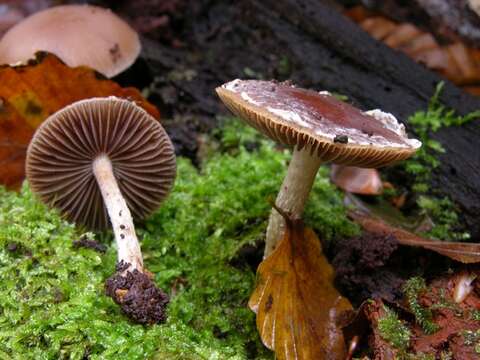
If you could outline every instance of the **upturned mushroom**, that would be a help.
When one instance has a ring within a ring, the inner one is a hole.
[[[299,88],[287,83],[281,83],[273,81],[245,80],[238,79],[227,83],[216,89],[221,99],[230,110],[249,124],[273,140],[279,143],[293,148],[293,155],[286,175],[276,200],[276,205],[295,218],[300,218],[320,164],[327,162],[369,168],[386,166],[409,157],[421,146],[421,142],[407,137],[404,126],[398,122],[393,115],[377,110],[365,112],[337,99],[326,92],[318,92]],[[272,252],[283,235],[285,226],[283,218],[273,209],[267,227],[265,258]]]
[[[85,99],[72,104],[53,114],[38,128],[28,148],[26,163],[26,174],[32,190],[45,203],[60,210],[68,219],[92,229],[102,229],[107,227],[109,218],[112,226],[118,253],[117,273],[106,282],[106,291],[122,308],[129,317],[140,323],[162,322],[165,318],[164,308],[168,300],[168,296],[155,286],[144,267],[140,245],[135,232],[132,214],[137,218],[144,218],[159,206],[171,190],[176,174],[176,163],[173,145],[160,123],[133,102],[115,97]]]
[[[0,64],[14,64],[20,62],[25,62],[32,58],[37,51],[47,51],[56,55],[69,66],[73,67],[84,65],[91,67],[108,77],[113,77],[126,69],[133,64],[140,52],[141,46],[138,35],[127,23],[108,9],[89,5],[63,5],[50,8],[36,13],[23,20],[7,31],[0,41]]]

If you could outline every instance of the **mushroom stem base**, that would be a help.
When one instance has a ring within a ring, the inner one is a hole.
[[[276,205],[281,209],[287,213],[293,218],[300,218],[304,210],[305,204],[322,161],[316,154],[311,155],[308,149],[299,150],[295,149],[284,180],[282,184],[276,200]],[[272,252],[273,252],[283,237],[285,230],[285,219],[274,209],[272,209],[267,229],[264,259]]]
[[[107,211],[112,225],[118,252],[118,263],[122,261],[131,265],[125,271],[132,271],[135,269],[143,273],[143,262],[140,245],[136,236],[135,230],[131,214],[125,200],[122,195],[114,174],[111,162],[107,155],[100,155],[93,161],[93,172],[100,188]]]

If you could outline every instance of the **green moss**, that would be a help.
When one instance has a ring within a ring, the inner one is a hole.
[[[446,296],[446,292],[444,288],[440,288],[442,289],[438,289],[439,292],[437,301],[429,307],[431,311],[435,311],[437,309],[448,309],[454,312],[455,316],[459,317],[463,317],[464,315],[462,308],[449,297]]]
[[[434,354],[424,353],[420,353],[416,354],[409,354],[407,355],[405,360],[435,360],[436,358]]]
[[[440,360],[453,360],[453,353],[452,355],[451,351],[442,351],[440,354]]]
[[[428,235],[433,238],[439,239],[458,240],[465,240],[470,238],[470,233],[457,231],[455,229],[459,221],[457,211],[452,201],[446,197],[442,197],[436,198],[432,196],[420,195],[417,200],[417,203],[423,212],[427,213],[434,221],[435,226],[428,232]]]
[[[439,330],[439,326],[432,321],[432,311],[428,308],[423,307],[418,301],[418,299],[422,292],[427,291],[426,283],[424,279],[420,277],[413,277],[408,280],[404,285],[403,289],[410,309],[414,315],[418,324],[422,327],[423,331],[427,334],[432,334]]]
[[[480,329],[476,331],[465,330],[461,332],[462,337],[463,335],[465,345],[468,346],[472,346],[477,354],[480,354]]]
[[[476,321],[480,321],[480,310],[472,310],[471,314],[471,318]]]
[[[480,111],[473,112],[464,116],[457,115],[453,110],[449,110],[438,100],[445,83],[441,82],[437,85],[435,93],[431,99],[427,110],[417,112],[409,118],[409,123],[413,128],[423,144],[414,157],[407,163],[406,170],[415,175],[417,184],[427,183],[431,175],[430,170],[437,167],[441,164],[435,155],[446,152],[440,143],[430,138],[431,133],[437,131],[441,128],[453,126],[460,126],[477,118],[480,117]]]
[[[292,72],[292,65],[289,58],[286,56],[282,56],[279,60],[277,66],[276,65],[276,70],[279,76],[283,78],[288,78]]]
[[[394,347],[399,350],[405,350],[409,347],[410,339],[412,335],[410,329],[400,320],[395,312],[386,306],[384,306],[385,315],[378,320],[378,328],[380,335],[383,339],[387,341]]]
[[[241,147],[230,153],[214,155],[205,160],[199,172],[187,159],[178,158],[178,178],[173,192],[162,208],[138,228],[147,268],[154,273],[158,285],[170,292],[175,291],[169,309],[169,318],[166,324],[146,327],[132,324],[121,314],[118,307],[104,295],[103,282],[113,272],[116,256],[114,247],[110,246],[106,254],[100,254],[88,249],[73,249],[72,242],[80,237],[82,232],[36,201],[25,184],[20,194],[0,190],[0,333],[0,358],[25,359],[81,359],[88,354],[91,359],[253,359],[272,358],[272,354],[261,345],[255,326],[254,314],[245,306],[254,285],[255,272],[246,265],[239,267],[232,266],[241,246],[262,241],[270,208],[267,200],[275,196],[285,172],[290,152],[276,150],[271,142],[255,139],[258,149],[250,153]],[[326,169],[322,169],[317,179],[306,213],[306,222],[314,226],[324,239],[355,234],[358,228],[347,220],[340,193],[329,183]],[[230,145],[224,142],[219,146],[225,148],[235,143],[243,144],[245,134],[230,120],[237,132],[227,127],[224,138],[230,138]],[[97,234],[96,239],[111,245],[111,235]]]
[[[468,233],[460,232],[455,231],[458,224],[458,212],[451,200],[444,196],[440,196],[434,193],[429,185],[432,173],[440,164],[438,158],[438,154],[446,152],[440,143],[430,138],[431,134],[437,131],[441,128],[453,126],[460,126],[479,117],[480,117],[480,111],[473,112],[464,116],[457,115],[453,110],[450,110],[440,103],[439,96],[443,88],[443,82],[439,83],[426,111],[420,111],[411,116],[408,121],[414,130],[416,135],[422,141],[423,145],[412,158],[404,162],[400,165],[411,177],[414,181],[411,189],[419,195],[418,206],[431,217],[435,224],[434,228],[427,234],[433,238],[449,240],[461,240],[469,237]]]

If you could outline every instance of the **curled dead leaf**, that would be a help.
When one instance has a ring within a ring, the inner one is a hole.
[[[475,94],[480,93],[480,50],[465,45],[457,40],[448,44],[439,44],[432,34],[424,31],[409,23],[400,23],[391,20],[374,12],[369,11],[359,5],[346,11],[346,15],[359,24],[360,27],[376,39],[383,42],[390,47],[397,49],[405,53],[414,60],[423,64],[427,67],[438,72],[456,84],[465,86],[465,90]]]
[[[257,285],[249,301],[249,306],[257,315],[257,327],[263,342],[268,348],[274,350],[277,359],[345,359],[347,352],[342,332],[336,321],[338,315],[344,311],[352,308],[348,300],[340,295],[333,285],[334,271],[322,253],[320,242],[312,230],[304,228],[301,220],[287,220],[287,229],[283,239],[275,251],[259,265],[257,276]]]
[[[480,262],[480,244],[474,243],[455,242],[439,241],[426,238],[417,235],[406,230],[395,227],[385,222],[378,218],[374,218],[357,211],[350,211],[348,216],[360,225],[367,231],[375,234],[392,235],[396,238],[399,243],[403,245],[421,247],[433,251],[457,261],[464,263],[476,263]]]
[[[407,216],[406,217],[395,203],[396,199],[388,201],[388,200],[380,198],[376,198],[374,202],[365,201],[365,200],[351,193],[347,193],[344,199],[344,204],[348,207],[354,208],[357,213],[380,220],[395,227],[416,233],[428,231],[432,228],[433,224],[430,218],[424,214],[416,214]],[[401,205],[402,200],[398,199]]]
[[[70,68],[54,55],[41,52],[29,64],[18,66],[0,65],[0,183],[14,189],[19,186],[24,178],[24,164],[27,147],[36,128],[50,115],[62,108],[78,100],[94,97],[116,96],[134,101],[157,119],[161,116],[157,109],[143,98],[138,90],[134,88],[122,88],[116,83],[106,79],[95,71],[85,67]]]

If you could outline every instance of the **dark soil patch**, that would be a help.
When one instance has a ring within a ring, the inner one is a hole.
[[[124,272],[130,265],[120,262],[117,266],[115,275],[106,280],[105,287],[106,294],[112,298],[121,308],[124,313],[135,322],[143,324],[163,323],[166,319],[166,307],[169,301],[168,295],[158,288],[149,276],[136,270]]]
[[[230,259],[230,264],[235,267],[241,269],[246,267],[250,269],[251,271],[256,272],[258,266],[263,259],[265,244],[263,240],[261,241],[257,241],[253,244],[247,244],[239,249],[234,258]]]
[[[374,297],[382,298],[392,302],[398,302],[403,296],[402,287],[405,281],[413,276],[422,276],[430,279],[437,274],[444,272],[450,267],[455,265],[449,259],[425,250],[400,246],[393,236],[384,236],[364,232],[361,236],[349,239],[338,239],[328,253],[337,274],[336,280],[339,287],[346,296],[357,306],[367,299]]]
[[[89,239],[84,236],[82,236],[79,240],[75,240],[73,243],[73,247],[78,248],[86,248],[91,249],[100,253],[105,253],[107,249],[106,245],[100,243],[94,240]]]

